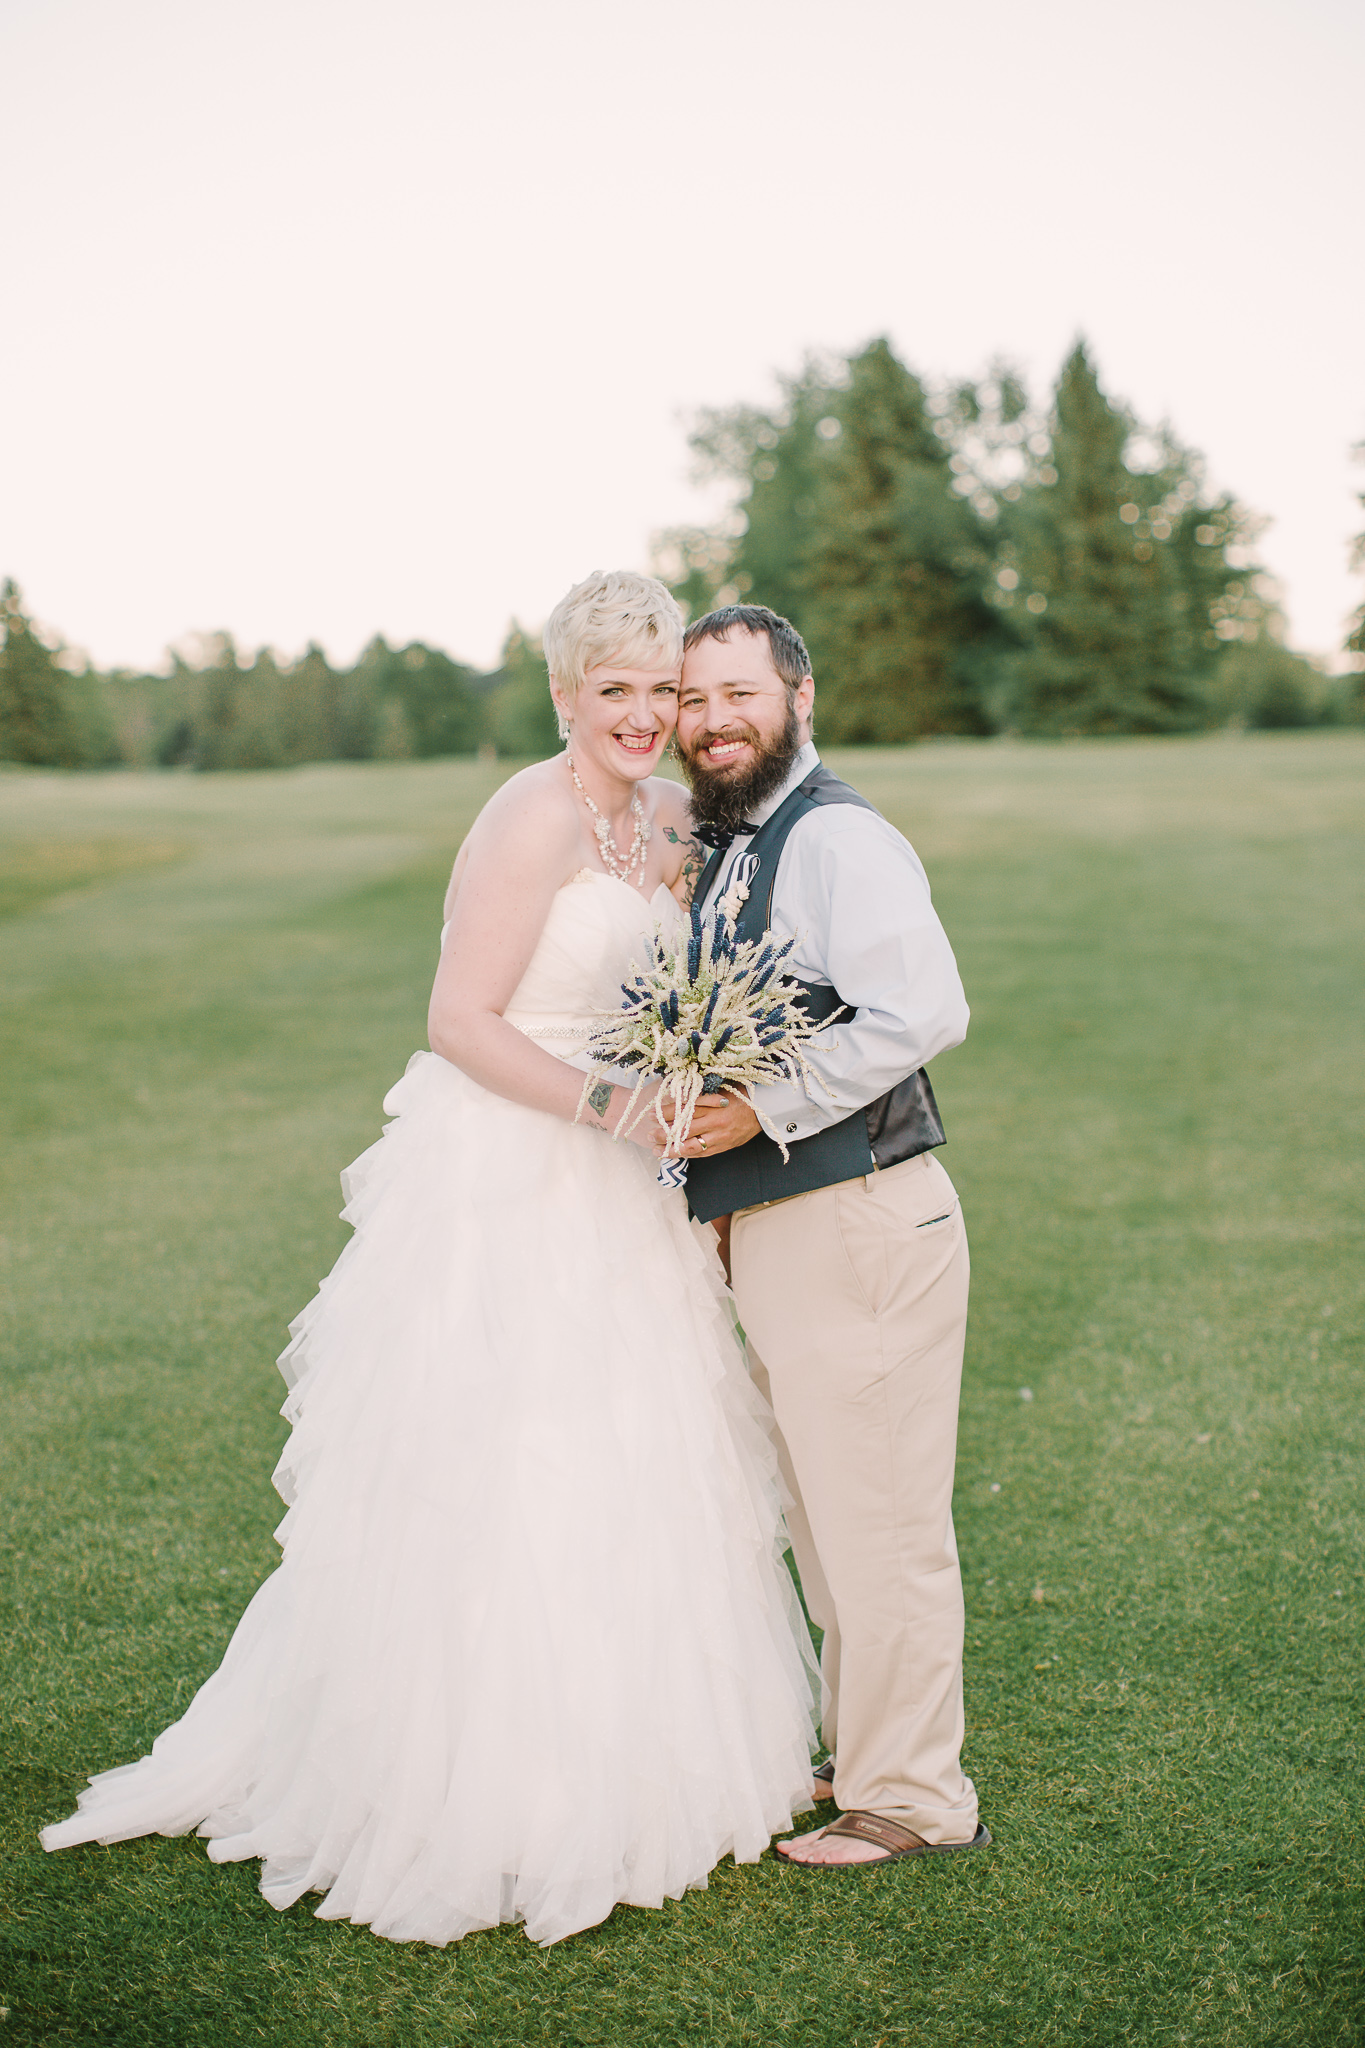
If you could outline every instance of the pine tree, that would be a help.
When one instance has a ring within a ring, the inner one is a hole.
[[[1250,522],[1230,499],[1201,505],[1199,464],[1166,433],[1157,437],[1157,466],[1133,470],[1125,459],[1136,430],[1131,416],[1107,400],[1082,340],[1063,368],[1056,392],[1050,455],[1006,516],[998,580],[1025,642],[1012,664],[1012,717],[1020,729],[1041,733],[1156,732],[1193,729],[1208,721],[1207,687],[1223,641],[1235,640],[1264,621],[1266,607],[1255,593],[1253,573],[1236,568],[1227,555],[1250,537]]]
[[[990,729],[985,696],[1007,633],[985,596],[992,554],[992,533],[973,504],[953,488],[956,473],[950,440],[936,430],[923,386],[883,339],[874,342],[848,364],[848,382],[815,428],[827,451],[813,467],[813,537],[802,566],[802,619],[817,679],[819,725],[824,737],[852,742],[897,742],[942,733],[977,733]]]
[[[989,730],[988,688],[1011,631],[983,595],[990,575],[991,536],[979,512],[957,489],[954,425],[931,419],[923,387],[881,339],[847,362],[812,357],[799,376],[783,380],[783,403],[769,413],[746,405],[703,414],[690,439],[704,475],[726,478],[738,488],[735,514],[714,529],[687,529],[660,536],[659,557],[679,599],[697,609],[746,597],[790,617],[809,642],[817,677],[819,729],[827,740],[901,741],[932,733]]]

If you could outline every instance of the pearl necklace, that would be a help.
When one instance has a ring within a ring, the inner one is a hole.
[[[640,872],[636,886],[643,890],[645,878],[646,849],[653,827],[647,822],[638,785],[632,796],[630,807],[634,828],[629,853],[623,860],[616,847],[609,822],[584,788],[570,752],[566,748],[566,756],[574,786],[594,819],[594,831],[602,864],[613,877],[630,885],[633,868],[638,864]]]

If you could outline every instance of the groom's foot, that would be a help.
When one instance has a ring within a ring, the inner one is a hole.
[[[871,1813],[853,1812],[820,1829],[775,1845],[780,1860],[808,1867],[841,1867],[890,1861],[913,1855],[936,1855],[987,1847],[992,1839],[983,1822],[978,1824],[974,1837],[960,1841],[931,1844],[901,1824]]]

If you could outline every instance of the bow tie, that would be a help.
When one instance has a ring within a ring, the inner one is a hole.
[[[747,822],[737,828],[729,828],[703,822],[693,822],[693,835],[705,846],[716,852],[726,852],[737,836],[752,834],[758,828]]]

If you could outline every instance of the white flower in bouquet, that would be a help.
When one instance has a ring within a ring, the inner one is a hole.
[[[736,941],[722,906],[709,933],[702,922],[700,905],[694,903],[685,938],[656,933],[648,962],[631,970],[623,986],[624,1008],[593,1031],[587,1050],[596,1064],[585,1081],[579,1112],[607,1066],[635,1073],[635,1087],[614,1136],[626,1135],[651,1106],[665,1137],[661,1184],[682,1186],[688,1168],[678,1157],[700,1096],[779,1081],[825,1084],[804,1056],[803,1043],[833,1020],[811,1021],[802,1006],[800,986],[778,973],[794,942],[766,931],[758,941]],[[663,1080],[650,1105],[635,1107],[652,1077]],[[776,1131],[769,1131],[787,1160],[789,1151]],[[750,1101],[766,1131],[759,1107]]]

